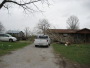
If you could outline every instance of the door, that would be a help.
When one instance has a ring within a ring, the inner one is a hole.
[[[0,35],[0,40],[3,41],[9,41],[9,36],[5,34],[4,33],[1,37]]]

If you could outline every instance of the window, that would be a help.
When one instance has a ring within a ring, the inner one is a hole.
[[[0,34],[0,37],[3,37],[4,35],[5,34]]]
[[[9,37],[13,37],[9,34],[5,34]]]
[[[7,34],[0,34],[0,37],[13,37],[11,35]]]
[[[64,37],[67,37],[68,34],[63,34]]]
[[[8,35],[4,34],[4,37],[10,37]]]
[[[36,38],[43,39],[47,39],[49,37],[47,36],[39,36]]]

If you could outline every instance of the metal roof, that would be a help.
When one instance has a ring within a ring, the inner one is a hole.
[[[48,33],[49,32],[51,32],[49,31],[56,33],[81,33],[81,31],[84,31],[82,33],[90,33],[90,29],[85,28],[83,29],[49,29]],[[85,30],[86,30],[86,31],[85,32]]]
[[[20,33],[22,31],[14,30],[11,30],[7,31],[7,33]]]

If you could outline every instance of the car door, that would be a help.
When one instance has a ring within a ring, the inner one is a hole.
[[[0,34],[0,41],[3,41],[4,34]]]
[[[4,33],[1,37],[1,41],[9,41],[9,36],[5,34]]]
[[[4,40],[7,41],[9,41],[9,37],[6,33],[4,36]]]

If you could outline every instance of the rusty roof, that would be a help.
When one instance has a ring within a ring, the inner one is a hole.
[[[74,33],[79,30],[66,29],[49,29],[49,31],[56,33]]]
[[[89,30],[90,32],[90,29],[85,28],[83,29],[49,29],[49,31],[56,33],[76,33],[83,30]]]

